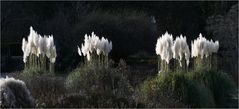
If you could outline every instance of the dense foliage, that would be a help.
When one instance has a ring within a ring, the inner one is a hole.
[[[111,63],[110,67],[106,67],[103,65],[98,65],[97,63],[88,65],[89,64],[83,65],[82,65],[70,73],[66,80],[66,84],[67,90],[68,88],[71,93],[76,93],[80,94],[77,96],[82,96],[84,101],[80,101],[83,102],[87,102],[91,103],[85,106],[88,107],[131,107],[134,105],[132,96],[133,90],[128,80],[127,73],[129,73],[123,61],[122,63],[122,60],[118,66],[114,68]]]
[[[34,107],[34,102],[31,94],[26,85],[23,81],[15,79],[16,78],[10,78],[6,77],[8,78],[0,78],[0,93],[1,97],[0,102],[0,107],[3,108],[20,108],[18,107],[29,108]]]
[[[142,96],[142,97],[138,99],[145,103],[150,107],[178,107],[182,106],[189,107],[202,107],[206,108],[215,107],[226,107],[227,105],[227,101],[231,99],[233,99],[232,94],[236,92],[236,87],[231,78],[226,73],[218,71],[205,70],[199,69],[201,70],[197,70],[188,72],[167,72],[167,75],[159,75],[156,77],[146,80],[142,86],[141,84],[139,89],[138,94]],[[171,98],[172,101],[174,105],[169,105],[164,101],[165,99],[166,98],[162,99],[165,94],[167,99]],[[185,105],[176,105],[182,102]]]
[[[238,31],[238,20],[236,20],[238,13],[237,2],[156,2],[83,2],[42,2],[38,4],[34,2],[2,2],[1,28],[1,48],[4,62],[1,61],[1,66],[4,70],[17,71],[14,73],[4,73],[0,76],[1,96],[0,107],[34,107],[43,108],[47,107],[62,108],[127,108],[131,107],[158,108],[173,108],[177,107],[186,108],[198,108],[231,107],[238,108],[238,89],[230,74],[238,75],[238,62],[235,62],[235,58],[238,58],[238,42],[235,42]],[[25,65],[25,69],[19,72],[13,67],[7,69],[6,66],[16,66],[21,70],[22,65],[13,65],[16,63]],[[135,58],[129,67],[121,58],[128,60]],[[39,34],[30,27],[30,34],[26,33],[28,29],[32,24]],[[46,34],[54,34],[48,37],[39,35],[43,33]],[[164,34],[156,40],[158,35],[166,31],[170,31]],[[23,57],[17,56],[22,54],[17,51],[23,50]],[[15,77],[13,78],[4,77],[6,75]],[[24,62],[12,61],[18,59]],[[56,71],[54,71],[54,65],[56,62]],[[114,63],[111,58],[117,62],[119,64]],[[156,70],[157,62],[158,60],[158,70]],[[208,17],[213,15],[218,15],[214,17]],[[12,49],[12,45],[17,46]],[[14,78],[21,79],[16,81]],[[29,35],[27,39],[23,38]],[[201,32],[206,36],[202,36]],[[220,66],[224,66],[221,70]]]
[[[32,70],[32,72],[28,71],[30,73],[25,73],[18,75],[16,75],[16,78],[20,78],[25,82],[27,87],[28,87],[30,92],[31,92],[32,96],[34,99],[35,106],[33,106],[38,108],[43,107],[48,107],[48,108],[52,107],[56,107],[56,105],[58,101],[58,99],[62,97],[66,94],[66,90],[64,86],[64,84],[65,78],[64,78],[60,76],[56,76],[50,75],[45,72],[44,72],[41,74],[31,74],[36,70]]]

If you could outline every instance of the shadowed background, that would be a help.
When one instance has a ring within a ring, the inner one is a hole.
[[[145,63],[152,66],[156,65],[155,45],[158,37],[167,31],[173,34],[174,38],[178,35],[182,34],[187,36],[188,45],[192,45],[190,41],[196,38],[200,32],[205,35],[207,39],[219,40],[220,46],[218,56],[219,68],[231,74],[237,82],[238,72],[238,2],[228,2],[224,1],[212,2],[208,2],[204,1],[200,2],[143,2],[89,2],[91,1],[77,2],[23,2],[1,1],[1,72],[9,72],[23,69],[22,55],[21,46],[22,38],[29,36],[29,27],[32,26],[38,33],[48,35],[53,34],[57,50],[57,55],[56,68],[59,72],[63,72],[74,69],[75,67],[80,61],[79,55],[77,53],[77,45],[79,45],[83,42],[84,34],[89,34],[93,31],[100,37],[104,36],[113,41],[113,49],[110,54],[112,59],[118,61],[121,57],[131,64],[140,63]]]

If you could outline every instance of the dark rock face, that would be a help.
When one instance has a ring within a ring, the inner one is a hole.
[[[207,31],[212,34],[213,38],[213,39],[218,40],[220,45],[218,53],[218,68],[223,70],[231,74],[237,83],[238,79],[238,35],[238,4],[237,4],[233,6],[232,6],[228,13],[224,15],[218,15],[210,17],[207,22],[208,26],[206,28]]]

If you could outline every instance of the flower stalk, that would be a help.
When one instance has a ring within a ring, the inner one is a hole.
[[[95,63],[98,63],[98,65],[102,65],[106,67],[110,66],[108,64],[109,58],[109,54],[112,49],[112,42],[107,39],[103,37],[101,39],[93,32],[89,35],[85,34],[84,39],[85,37],[84,42],[81,46],[81,49],[78,45],[77,47],[78,49],[78,53],[80,56],[84,56],[84,60],[85,64],[91,65]]]
[[[56,48],[54,44],[54,40],[52,35],[46,36],[44,34],[44,37],[40,35],[35,31],[34,31],[32,27],[30,27],[30,33],[26,40],[24,37],[22,41],[23,60],[23,61],[25,65],[25,69],[32,69],[46,71],[47,69],[47,65],[48,63],[50,72],[54,72],[54,64],[57,56],[56,52]],[[49,60],[48,62],[46,61],[46,57],[50,59]]]

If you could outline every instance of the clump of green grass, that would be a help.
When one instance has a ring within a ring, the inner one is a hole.
[[[211,91],[213,95],[216,106],[217,107],[225,107],[227,105],[228,101],[232,99],[232,95],[236,93],[237,88],[235,84],[232,79],[227,73],[220,71],[209,70],[204,68],[204,69],[193,71],[195,72],[191,72],[191,76],[194,77],[192,78],[202,83],[211,90]]]
[[[45,107],[49,108],[53,107],[57,104],[58,100],[58,98],[65,96],[66,92],[64,85],[65,78],[59,76],[55,76],[50,74],[39,74],[27,73],[30,74],[34,74],[32,75],[24,75],[20,74],[15,77],[19,78],[25,82],[34,99],[35,106],[34,107],[40,108]]]
[[[218,107],[227,107],[228,102],[232,99],[232,94],[236,93],[236,87],[229,75],[223,72],[219,71],[210,70],[205,68],[203,69],[198,69],[193,71],[185,72],[177,71],[179,72],[170,72],[164,73],[167,75],[159,75],[156,77],[148,79],[144,83],[139,86],[138,92],[139,98],[138,97],[139,102],[142,102],[146,104],[146,107],[178,107],[182,106],[191,107],[201,107],[205,108]],[[185,105],[174,105],[180,103]]]
[[[109,67],[105,67],[104,65],[94,65],[92,64],[88,65],[82,64],[84,65],[81,65],[70,73],[66,80],[65,84],[67,89],[68,89],[69,93],[78,93],[80,97],[81,95],[82,97],[83,95],[84,99],[88,99],[84,102],[87,103],[87,101],[92,101],[87,105],[85,106],[90,107],[132,107],[133,105],[133,100],[132,96],[133,90],[128,80],[127,73],[126,75],[127,70],[126,66],[121,66],[126,64],[121,64],[116,67],[113,67],[113,63],[112,65],[111,63]]]

